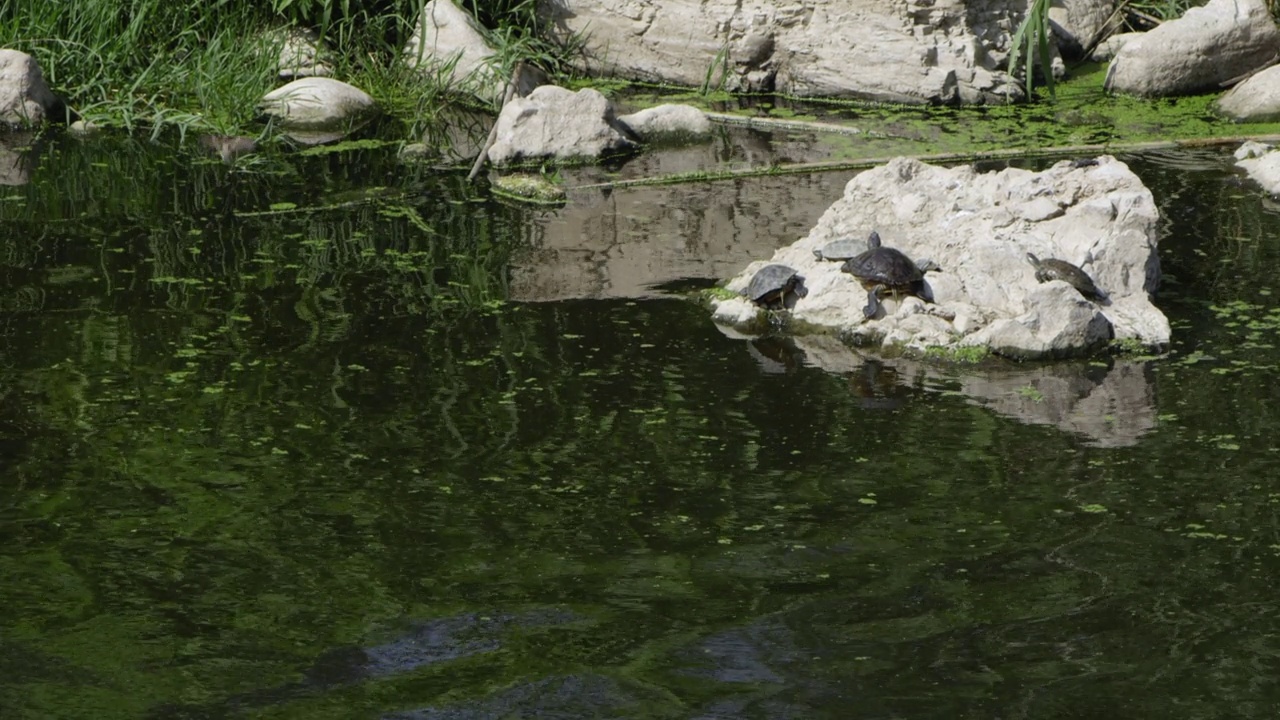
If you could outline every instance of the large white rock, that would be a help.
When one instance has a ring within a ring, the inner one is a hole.
[[[1262,71],[1238,84],[1221,96],[1215,103],[1217,111],[1237,121],[1250,122],[1266,122],[1280,119],[1280,64]]]
[[[1111,91],[1146,96],[1167,96],[1219,90],[1222,84],[1275,62],[1280,44],[1280,35],[1264,0],[1211,0],[1207,5],[1190,9],[1180,18],[1165,23],[1142,36],[1126,42],[1112,60],[1104,86]]]
[[[264,95],[260,103],[261,111],[275,118],[287,129],[317,131],[342,131],[365,120],[377,108],[374,100],[367,93],[345,82],[325,77],[309,77],[293,81]]]
[[[0,49],[0,122],[22,125],[41,123],[60,103],[45,82],[40,66],[32,56],[16,50]]]
[[[1026,3],[1006,0],[942,0],[938,2],[885,2],[881,0],[797,0],[785,3],[756,0],[540,0],[539,9],[549,32],[562,41],[580,38],[584,43],[579,65],[590,73],[698,87],[706,84],[731,90],[775,90],[801,96],[835,96],[908,103],[1004,102],[1022,93],[1004,71],[1013,27],[1026,11]]]
[[[1150,347],[1166,347],[1171,336],[1167,319],[1150,301],[1159,281],[1157,209],[1151,194],[1125,164],[1106,155],[1081,168],[1066,160],[1041,173],[1013,168],[982,174],[969,167],[941,168],[903,157],[856,176],[806,237],[777,251],[770,260],[753,262],[726,285],[741,293],[757,269],[772,261],[798,269],[809,292],[790,311],[795,326],[827,329],[859,343],[912,348],[986,346],[1003,355],[1022,358],[1062,357],[1085,354],[1110,338],[1134,339]],[[878,231],[887,246],[898,248],[914,259],[929,257],[943,268],[924,276],[935,305],[913,298],[884,302],[884,315],[868,321],[862,315],[867,293],[853,277],[840,271],[840,263],[816,260],[813,251],[838,238],[865,238],[872,229]],[[1108,297],[1101,303],[1091,303],[1064,282],[1037,283],[1026,253],[1061,259],[1082,267]],[[745,298],[719,300],[714,311],[716,321],[741,325],[751,307]]]
[[[537,88],[526,98],[515,98],[503,108],[496,123],[497,137],[487,156],[496,166],[525,159],[544,157],[566,158],[592,157],[633,147],[636,143],[627,136],[627,130],[617,124],[612,103],[598,91],[588,88],[575,93],[559,86],[547,85]]]

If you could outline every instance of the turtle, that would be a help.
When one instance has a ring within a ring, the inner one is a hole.
[[[867,243],[850,238],[836,239],[819,248],[812,250],[816,260],[841,261],[847,261],[866,251]]]
[[[791,267],[780,264],[771,264],[763,267],[753,276],[745,292],[746,297],[758,305],[770,309],[785,308],[788,294],[803,296],[803,278]]]
[[[905,293],[922,297],[924,271],[902,252],[893,248],[883,247],[878,233],[873,231],[868,238],[866,250],[845,262],[840,270],[852,274],[868,292],[868,305],[862,310],[867,318],[872,318],[879,309],[880,295],[884,292]],[[925,261],[930,269],[937,269],[936,263]]]
[[[1087,299],[1096,301],[1104,298],[1092,280],[1081,268],[1064,260],[1049,258],[1041,260],[1029,252],[1025,255],[1035,270],[1035,277],[1038,282],[1042,283],[1054,280],[1060,280],[1069,284]]]

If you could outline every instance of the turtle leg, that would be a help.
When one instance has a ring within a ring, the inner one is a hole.
[[[867,291],[868,304],[863,308],[864,316],[868,319],[873,318],[879,310],[880,304],[880,299],[879,294],[888,288],[883,285],[876,285]]]

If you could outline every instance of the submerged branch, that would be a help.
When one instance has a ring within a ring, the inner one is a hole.
[[[964,153],[946,153],[915,155],[897,155],[847,160],[784,164],[706,172],[701,171],[588,184],[566,187],[566,191],[637,186],[664,185],[724,180],[740,178],[850,170],[861,170],[884,164],[895,158],[905,156],[929,163],[955,163],[1000,160],[1080,156],[1085,155],[1127,153],[1169,149],[1207,147],[1238,144],[1249,140],[1266,143],[1280,143],[1280,134],[1264,134],[1184,139],[1179,140],[1077,145],[1023,149],[1005,149]]]

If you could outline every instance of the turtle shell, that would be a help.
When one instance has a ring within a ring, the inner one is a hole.
[[[784,304],[786,294],[795,290],[801,279],[796,270],[788,266],[780,264],[770,264],[760,269],[752,278],[745,292],[746,297],[759,305],[767,306]]]
[[[882,285],[891,290],[909,292],[917,292],[923,279],[923,274],[918,266],[901,251],[882,246],[878,233],[872,232],[867,242],[868,248],[863,252],[845,262],[841,269],[851,274],[867,288]]]
[[[824,246],[813,251],[816,259],[831,261],[846,261],[855,257],[867,250],[867,243],[850,238],[844,238],[829,242]]]
[[[1092,280],[1081,268],[1064,260],[1049,258],[1041,260],[1031,253],[1027,253],[1027,259],[1034,266],[1036,280],[1041,283],[1053,280],[1060,280],[1068,283],[1087,299],[1094,300],[1101,300],[1103,296]]]

